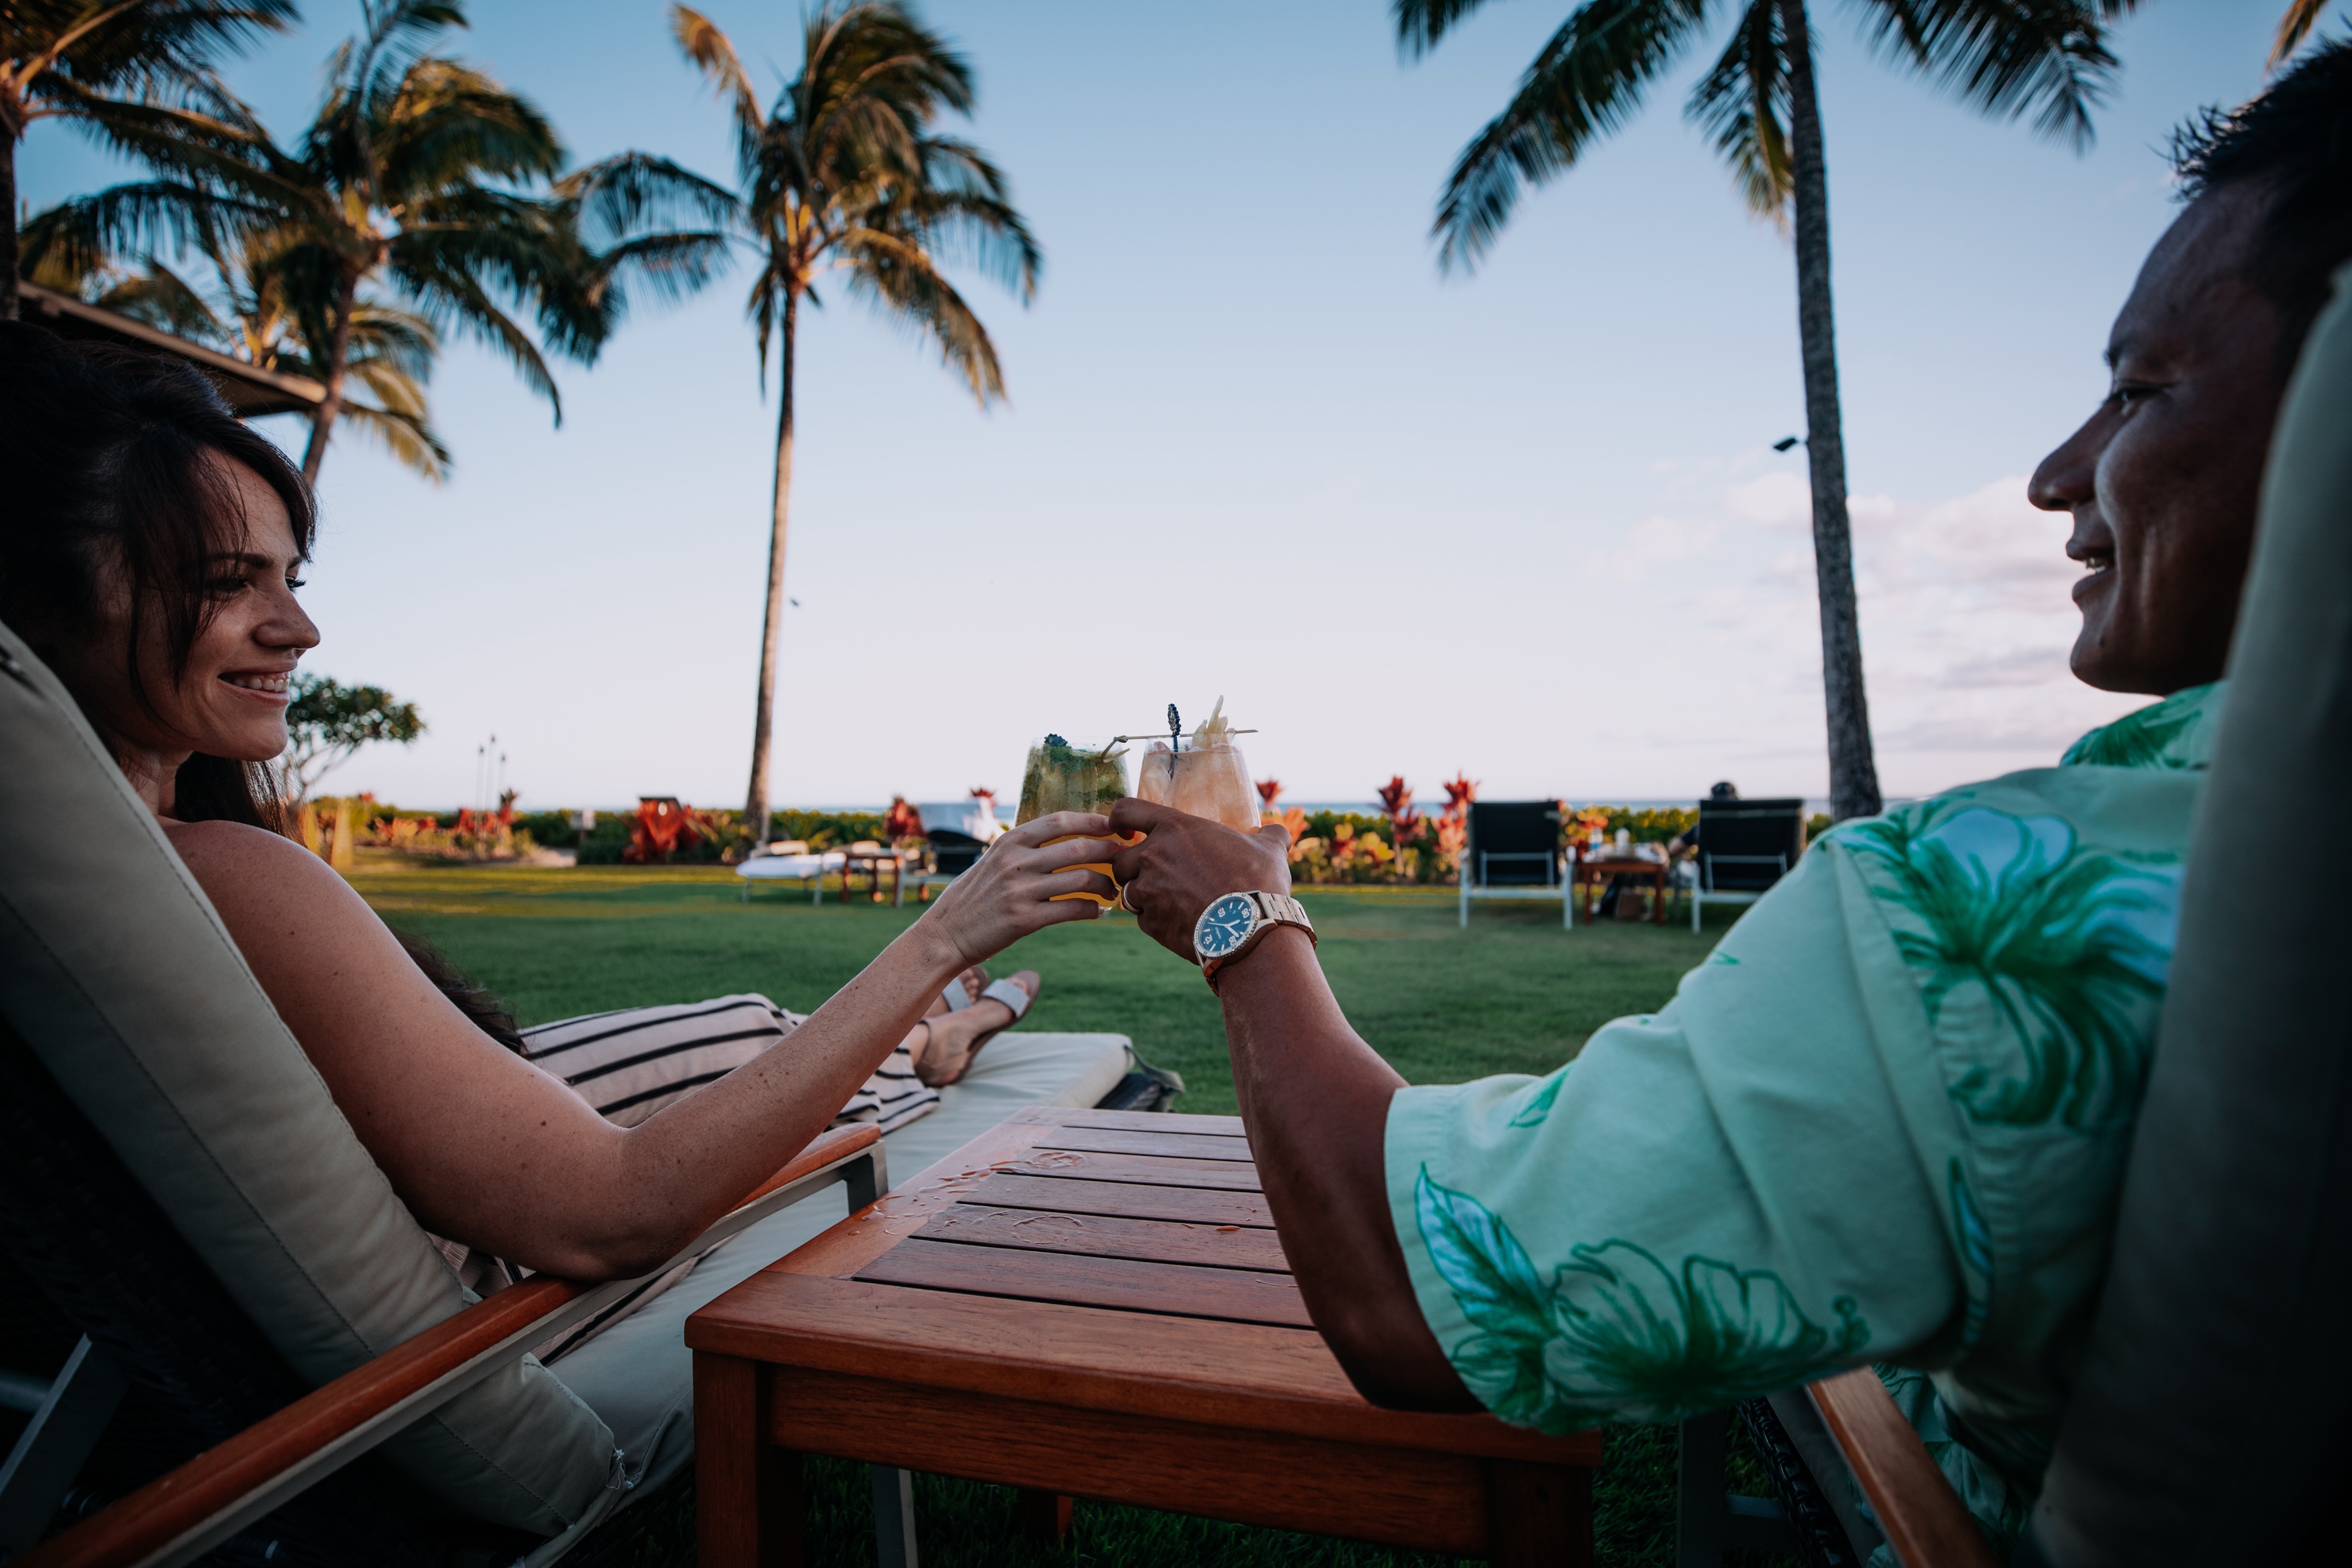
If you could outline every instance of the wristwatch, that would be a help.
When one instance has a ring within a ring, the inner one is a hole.
[[[1219,969],[1244,956],[1265,931],[1276,925],[1292,925],[1307,932],[1312,943],[1317,936],[1305,909],[1293,896],[1259,891],[1230,893],[1211,902],[1197,921],[1193,935],[1193,947],[1204,977],[1214,991]]]

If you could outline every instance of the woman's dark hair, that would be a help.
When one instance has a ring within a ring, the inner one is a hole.
[[[130,590],[130,635],[122,651],[131,691],[152,714],[155,710],[139,666],[139,649],[158,621],[173,683],[184,681],[194,645],[218,606],[208,587],[208,559],[236,548],[245,520],[235,488],[216,463],[222,457],[241,465],[269,485],[285,506],[299,553],[308,558],[316,519],[309,488],[281,451],[237,420],[207,377],[184,360],[105,345],[68,343],[37,326],[0,321],[0,465],[8,499],[0,511],[0,617],[67,682],[101,635],[102,574],[118,566]],[[278,789],[268,765],[192,755],[177,777],[174,815],[184,821],[232,820],[282,831]],[[122,747],[84,692],[74,692],[87,716],[110,746]]]
[[[527,1048],[506,1005],[486,988],[476,984],[425,939],[394,927],[393,936],[429,981],[479,1030],[517,1055],[527,1055]]]
[[[2270,189],[2247,279],[2280,310],[2283,350],[2291,363],[2328,297],[2331,276],[2352,256],[2352,42],[2336,39],[2315,48],[2256,97],[2231,111],[2204,109],[2173,134],[2172,156],[2182,198],[2187,201],[2224,187],[2254,184]]]

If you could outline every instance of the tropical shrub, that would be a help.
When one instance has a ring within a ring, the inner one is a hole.
[[[538,845],[530,832],[517,826],[514,806],[516,791],[505,791],[497,810],[478,811],[467,807],[449,814],[403,816],[395,810],[378,807],[370,795],[358,798],[369,807],[368,841],[376,847],[433,858],[481,862],[517,859],[533,852]]]
[[[779,810],[771,813],[772,837],[807,842],[813,851],[822,851],[864,841],[884,841],[887,831],[884,815],[872,812],[829,812],[803,810]]]

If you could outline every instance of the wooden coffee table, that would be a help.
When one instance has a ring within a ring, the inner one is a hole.
[[[1284,1259],[1238,1118],[1045,1108],[1024,1111],[693,1314],[684,1332],[693,1350],[701,1568],[761,1568],[801,1561],[800,1455],[819,1454],[1023,1488],[1021,1518],[1049,1533],[1066,1527],[1072,1496],[1521,1564],[1591,1563],[1590,1480],[1603,1451],[1598,1432],[1551,1438],[1482,1416],[1411,1414],[1375,1409],[1355,1392],[1307,1317]]]
[[[1624,858],[1579,858],[1573,862],[1571,875],[1575,885],[1570,896],[1581,896],[1584,905],[1582,922],[1590,925],[1598,918],[1599,901],[1612,880],[1621,876],[1631,882],[1647,883],[1651,898],[1650,922],[1663,925],[1667,922],[1666,904],[1671,888],[1672,868],[1668,863],[1628,856]]]

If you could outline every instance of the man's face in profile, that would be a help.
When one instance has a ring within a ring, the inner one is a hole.
[[[2039,465],[2028,490],[2034,506],[2073,513],[2074,529],[2065,551],[2087,569],[2073,591],[2084,622],[2069,662],[2077,678],[2104,690],[2161,695],[2221,677],[2250,555],[2264,460],[2289,368],[2279,351],[2277,309],[2244,278],[2269,196],[2260,187],[2225,186],[2196,200],[2153,249],[2110,333],[2111,391],[2091,419]]]

